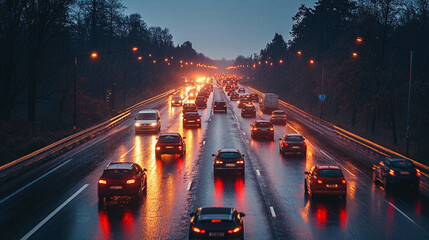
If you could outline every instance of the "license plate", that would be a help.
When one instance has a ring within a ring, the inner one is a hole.
[[[265,131],[264,132],[268,130],[269,129],[261,129],[261,131]]]
[[[166,149],[173,149],[175,147],[171,146],[166,146]]]
[[[407,171],[400,171],[400,174],[403,175],[409,175],[409,172]]]
[[[110,189],[122,189],[122,186],[111,186]]]
[[[297,146],[294,146],[291,148],[295,149],[299,149],[301,147]]]
[[[223,237],[224,236],[224,232],[210,232],[209,235],[211,237]]]
[[[190,120],[187,122],[191,123],[196,122],[194,120]]]
[[[237,164],[230,163],[225,165],[228,167],[235,167],[236,165]]]
[[[327,184],[326,187],[331,188],[336,188],[339,186],[336,184]]]

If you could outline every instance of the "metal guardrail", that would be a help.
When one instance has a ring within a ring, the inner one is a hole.
[[[20,170],[36,164],[48,158],[53,158],[57,157],[98,136],[108,130],[118,125],[130,116],[132,111],[139,107],[162,98],[178,91],[183,87],[177,89],[173,89],[166,92],[140,102],[126,109],[116,116],[106,121],[67,137],[29,154],[4,165],[0,166],[0,179],[5,177]]]
[[[422,172],[425,177],[429,178],[429,166],[423,164],[400,154],[382,146],[368,140],[350,132],[339,127],[333,124],[309,114],[296,107],[285,102],[279,99],[279,104],[293,111],[308,120],[336,134],[343,140],[350,142],[356,146],[362,149],[366,154],[371,155],[377,157],[385,157],[402,158],[407,159],[413,162]],[[264,95],[264,93],[252,87],[246,86],[251,90],[259,95]]]

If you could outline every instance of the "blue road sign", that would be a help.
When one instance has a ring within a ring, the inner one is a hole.
[[[321,94],[319,94],[318,97],[319,97],[319,101],[321,102],[325,102],[326,100],[327,95]]]

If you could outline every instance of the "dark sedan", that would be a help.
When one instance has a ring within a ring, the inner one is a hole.
[[[241,117],[256,117],[256,109],[254,105],[250,103],[251,104],[247,104],[244,106],[243,107],[241,111]]]
[[[220,149],[217,153],[212,155],[213,156],[214,156],[213,162],[213,166],[214,172],[215,175],[221,171],[237,171],[241,173],[242,174],[244,174],[245,170],[244,154],[243,156],[238,149]]]
[[[241,108],[247,104],[250,104],[251,102],[249,98],[245,97],[243,98],[241,98],[237,103],[239,108]]]
[[[194,126],[201,127],[201,116],[196,112],[188,112],[183,115],[183,126],[185,127]]]
[[[190,214],[191,218],[190,222],[189,235],[189,239],[215,238],[218,239],[244,239],[244,229],[243,218],[245,214],[237,211],[235,208],[223,207],[206,207],[197,209],[197,211]]]
[[[227,108],[226,103],[225,101],[215,101],[213,105],[213,113],[216,113],[216,111],[224,111],[225,113],[227,112]]]
[[[137,198],[141,198],[143,193],[147,188],[147,182],[146,169],[142,169],[137,163],[129,162],[111,162],[105,168],[102,175],[99,179],[98,184],[98,195],[99,203],[104,204],[110,197],[115,196],[129,196]]]
[[[259,100],[259,95],[255,93],[251,93],[249,96],[249,99],[250,97],[251,101],[255,101],[258,102]]]
[[[270,121],[262,120],[257,120],[251,124],[251,137],[254,139],[258,137],[263,137],[268,138],[272,140],[274,139],[274,128],[271,122]]]
[[[279,140],[279,145],[280,153],[283,155],[287,154],[285,153],[290,153],[301,154],[306,157],[307,147],[307,146],[305,142],[305,138],[300,134],[286,134],[281,138]]]
[[[400,158],[396,159],[392,158],[385,158],[376,165],[373,165],[373,182],[380,182],[384,187],[386,191],[393,185],[412,185],[417,192],[419,189],[419,185],[421,174],[420,170],[416,168],[413,162],[409,160]]]

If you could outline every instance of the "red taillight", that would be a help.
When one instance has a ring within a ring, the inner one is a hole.
[[[289,144],[288,143],[284,143],[284,147],[287,147]]]
[[[223,162],[218,160],[216,160],[215,163],[218,164],[223,164]]]
[[[318,184],[322,184],[324,182],[321,180],[317,180],[317,181]]]
[[[221,221],[221,219],[212,219],[211,222],[214,223],[220,223]]]
[[[205,230],[204,229],[200,229],[196,227],[192,227],[192,230],[197,233],[203,233],[201,234],[205,233]]]
[[[305,146],[303,147],[307,146],[305,142],[301,145]]]
[[[392,169],[391,170],[390,168],[389,173],[391,176],[396,176],[395,171]]]
[[[183,147],[182,146],[178,146],[178,149],[181,150],[182,150]]]
[[[137,181],[134,179],[130,179],[129,181],[128,179],[126,183],[129,184],[133,184]]]
[[[416,176],[419,177],[421,176],[421,171],[420,170],[416,168]]]
[[[107,184],[107,181],[102,179],[101,179],[97,182],[100,184]]]
[[[228,230],[228,233],[232,234],[230,233],[236,233],[242,230],[242,226],[240,226],[231,230]]]
[[[244,164],[244,161],[242,160],[240,160],[235,163],[239,164]]]
[[[253,131],[259,130],[258,129],[257,127],[253,127]]]
[[[270,131],[274,131],[274,128],[272,127],[271,126]]]
[[[184,119],[182,120],[186,122],[187,120],[188,119]]]
[[[158,145],[158,147],[156,147],[156,150],[160,150],[161,149]]]
[[[344,178],[342,181],[343,184],[346,184],[346,180]]]
[[[198,122],[202,121],[200,120],[202,119],[197,119]]]

